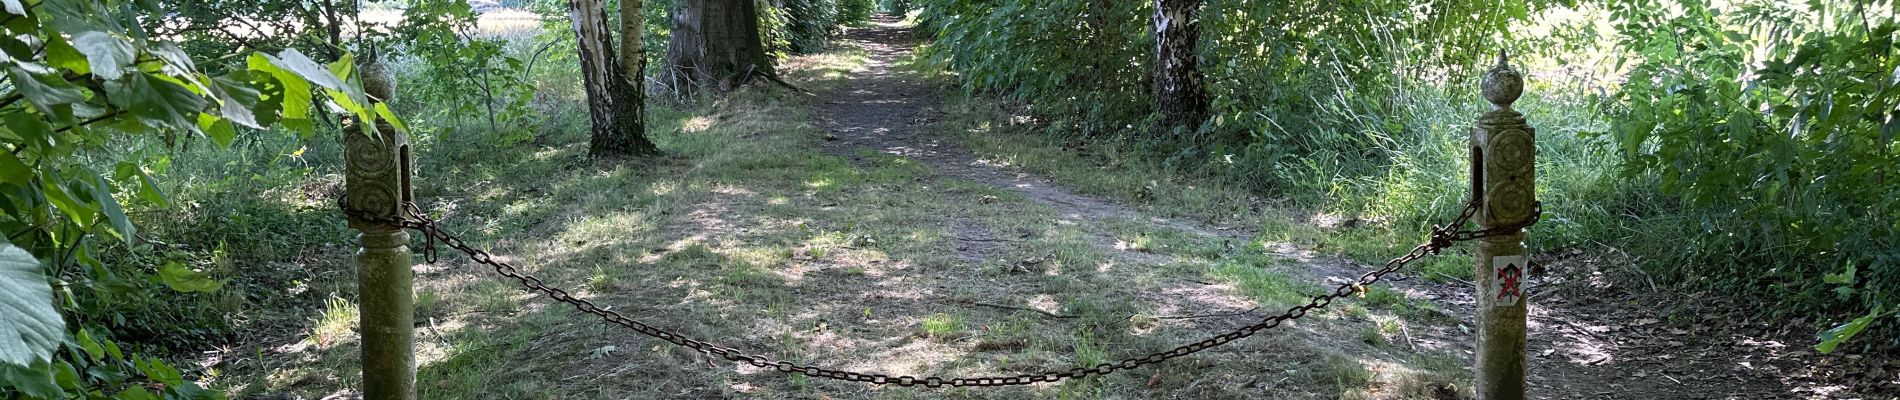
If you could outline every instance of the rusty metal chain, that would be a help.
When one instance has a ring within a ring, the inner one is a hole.
[[[1450,247],[1456,242],[1512,233],[1536,223],[1541,215],[1541,204],[1535,204],[1530,218],[1519,224],[1472,231],[1459,229],[1474,216],[1480,205],[1470,202],[1451,224],[1433,227],[1430,241],[1415,247],[1405,255],[1388,261],[1382,268],[1369,272],[1322,295],[1313,296],[1308,303],[1290,308],[1281,314],[1267,317],[1253,324],[1165,351],[1084,368],[1010,376],[947,379],[939,377],[892,376],[880,373],[863,373],[806,366],[682,336],[647,324],[574,296],[568,291],[548,285],[539,279],[443,230],[412,201],[403,205],[409,218],[384,218],[359,216],[344,206],[345,213],[364,221],[394,225],[418,231],[429,241],[423,251],[427,259],[434,261],[434,243],[439,243],[467,255],[473,262],[491,267],[501,276],[515,280],[522,286],[608,322],[628,328],[642,334],[730,361],[786,373],[881,385],[940,387],[980,387],[1022,385],[1051,382],[1112,373],[1158,363],[1229,343],[1304,316],[1310,311],[1326,307],[1336,300],[1362,293],[1366,287],[1412,262]]]

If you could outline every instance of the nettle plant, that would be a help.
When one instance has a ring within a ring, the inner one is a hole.
[[[4,84],[0,86],[0,231],[7,235],[0,243],[0,397],[167,399],[219,397],[192,384],[175,368],[119,347],[86,321],[66,321],[85,297],[105,297],[141,282],[161,282],[178,291],[216,291],[221,283],[183,265],[159,268],[145,276],[122,276],[97,256],[96,240],[138,243],[137,230],[125,211],[129,205],[165,206],[167,199],[152,172],[160,157],[113,147],[125,143],[174,143],[202,138],[227,147],[242,131],[278,127],[309,134],[319,113],[351,114],[357,121],[387,120],[401,127],[388,108],[364,95],[350,56],[325,66],[292,49],[276,54],[252,53],[220,76],[210,76],[172,40],[152,36],[145,27],[167,16],[156,2],[103,0],[0,0]]]
[[[1900,303],[1900,221],[1900,159],[1900,111],[1900,46],[1896,45],[1897,11],[1855,2],[1756,3],[1722,7],[1705,0],[1658,8],[1642,2],[1619,2],[1611,6],[1621,45],[1636,60],[1620,93],[1620,109],[1605,137],[1620,151],[1629,176],[1654,176],[1664,192],[1678,196],[1689,209],[1704,210],[1700,223],[1703,233],[1692,239],[1683,273],[1719,287],[1775,291],[1777,301],[1827,315],[1853,313],[1865,316],[1822,333],[1822,351],[1830,351]]]

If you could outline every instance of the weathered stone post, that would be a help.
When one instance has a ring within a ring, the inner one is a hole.
[[[352,228],[360,231],[358,252],[359,302],[363,399],[369,400],[412,400],[416,398],[415,383],[416,368],[413,355],[413,278],[411,252],[407,247],[408,235],[400,225],[387,223],[404,215],[404,203],[413,197],[409,189],[410,163],[407,138],[387,122],[376,123],[371,134],[356,121],[343,128],[346,161],[345,196]],[[379,62],[370,59],[360,66],[365,90],[377,103],[394,97],[394,80]]]
[[[1481,93],[1495,108],[1480,118],[1471,135],[1473,198],[1480,202],[1474,219],[1484,228],[1515,226],[1534,218],[1535,186],[1534,177],[1535,131],[1511,105],[1522,95],[1524,83],[1521,74],[1510,67],[1506,56],[1501,53],[1497,64],[1484,74]],[[1476,387],[1479,400],[1514,400],[1526,398],[1526,324],[1527,306],[1523,288],[1528,256],[1523,240],[1525,235],[1520,228],[1506,233],[1482,238],[1477,245],[1476,263],[1478,344],[1476,355]]]

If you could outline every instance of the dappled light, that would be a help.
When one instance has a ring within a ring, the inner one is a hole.
[[[1895,225],[1900,123],[1900,8],[1863,2],[1436,2],[1428,4],[1243,0],[812,0],[271,2],[46,0],[9,8],[8,84],[0,88],[0,229],[0,398],[230,399],[1356,399],[1885,399],[1900,391]]]

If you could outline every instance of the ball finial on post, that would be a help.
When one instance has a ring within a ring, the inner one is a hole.
[[[1498,110],[1510,110],[1512,104],[1521,97],[1524,89],[1524,81],[1522,75],[1510,66],[1507,54],[1501,50],[1496,64],[1484,74],[1481,89],[1483,96]]]
[[[1524,291],[1530,255],[1523,243],[1526,233],[1517,225],[1536,219],[1535,179],[1536,132],[1512,106],[1525,92],[1523,75],[1509,65],[1508,56],[1501,52],[1497,63],[1482,75],[1481,94],[1495,109],[1480,116],[1471,133],[1473,195],[1478,207],[1473,220],[1487,230],[1508,229],[1477,241],[1474,266],[1477,335],[1474,378],[1478,400],[1519,400],[1527,397],[1526,365],[1528,297]]]
[[[395,96],[396,88],[396,81],[393,71],[384,63],[380,60],[380,56],[375,51],[365,53],[364,57],[358,61],[358,68],[364,92],[371,97],[373,102],[392,102]]]
[[[361,333],[362,397],[367,400],[415,400],[418,395],[415,386],[413,261],[407,245],[409,237],[401,224],[390,222],[405,216],[404,202],[412,200],[406,135],[394,129],[388,121],[355,121],[363,130],[348,129],[341,135],[345,148],[345,195],[351,216],[350,226],[361,232],[357,240],[359,327]],[[394,78],[372,52],[358,62],[363,91],[376,103],[388,102],[394,98]]]

